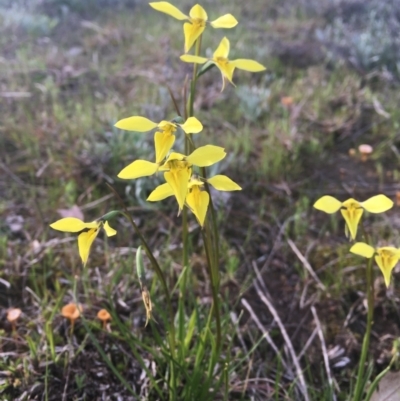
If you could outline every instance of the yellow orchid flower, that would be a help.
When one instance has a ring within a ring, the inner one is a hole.
[[[163,165],[142,160],[137,160],[126,167],[118,174],[118,177],[124,179],[133,179],[148,176],[160,171],[165,171],[164,178],[170,186],[178,202],[179,210],[183,209],[184,204],[188,189],[188,184],[191,173],[191,166],[206,167],[211,166],[224,158],[227,154],[222,147],[211,145],[206,145],[196,149],[190,155],[186,156],[180,153],[172,152]]]
[[[206,191],[202,191],[201,188],[204,184],[202,181],[196,178],[192,178],[189,184],[189,188],[190,192],[188,193],[186,198],[186,202],[188,206],[196,217],[201,227],[203,227],[210,199],[209,195]]]
[[[81,232],[78,237],[78,243],[79,253],[82,260],[84,266],[86,265],[89,255],[91,246],[98,234],[102,227],[106,233],[108,237],[116,235],[117,231],[110,227],[108,221],[95,221],[88,223],[86,223],[77,218],[72,217],[68,217],[59,220],[51,224],[50,223],[50,227],[56,230],[64,232],[69,232],[74,233]]]
[[[265,67],[256,61],[247,59],[228,60],[230,49],[230,43],[228,39],[224,37],[215,51],[212,59],[193,55],[183,55],[179,58],[185,62],[203,64],[210,61],[218,67],[222,74],[223,85],[221,91],[223,91],[225,84],[226,79],[234,85],[233,81],[232,81],[235,68],[241,69],[246,71],[255,72],[266,70]]]
[[[315,202],[314,207],[315,208],[329,214],[332,214],[336,212],[340,209],[342,215],[346,223],[346,237],[348,231],[352,240],[356,239],[358,225],[361,219],[364,209],[369,212],[375,214],[382,213],[392,208],[394,202],[382,194],[373,197],[363,202],[356,201],[352,198],[342,202],[331,196],[324,196]]]
[[[381,247],[375,249],[369,245],[361,242],[359,242],[354,244],[350,250],[353,253],[367,258],[371,258],[375,254],[375,260],[378,266],[383,274],[386,286],[389,287],[390,283],[391,273],[393,269],[398,262],[400,258],[400,249],[393,247]]]
[[[186,203],[196,217],[201,227],[205,226],[204,225],[205,218],[209,203],[209,194],[205,191],[200,190],[204,185],[204,179],[200,179],[196,177],[192,177],[188,184],[188,191],[186,197]],[[216,189],[222,191],[230,191],[241,190],[242,188],[228,177],[223,175],[215,175],[206,181]],[[168,182],[157,187],[149,196],[147,200],[150,201],[160,201],[170,196],[174,195],[174,190]]]
[[[148,4],[154,9],[169,15],[179,20],[189,20],[184,24],[185,50],[185,54],[189,51],[195,42],[201,35],[205,29],[208,19],[206,11],[198,4],[192,7],[188,16],[183,13],[177,8],[168,2],[163,1],[161,2],[152,2]],[[232,28],[236,26],[238,22],[231,14],[226,14],[209,23],[213,28]]]
[[[159,123],[156,123],[144,117],[138,116],[134,116],[117,121],[115,127],[123,130],[141,132],[147,132],[156,129],[154,137],[156,159],[156,163],[161,163],[164,159],[172,147],[175,141],[175,132],[178,126],[187,134],[195,134],[202,131],[203,127],[200,121],[194,117],[190,117],[182,124],[171,121],[166,121],[164,120]]]

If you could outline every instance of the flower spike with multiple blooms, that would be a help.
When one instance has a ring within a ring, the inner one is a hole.
[[[202,187],[204,186],[204,181],[206,181],[216,189],[220,191],[234,191],[243,189],[240,186],[228,177],[224,175],[216,175],[206,180],[192,176],[188,184],[188,189],[186,197],[186,203],[187,205],[196,217],[201,227],[205,226],[204,225],[205,218],[209,203],[209,195],[206,191],[202,191]],[[147,200],[153,202],[162,200],[170,196],[174,195],[174,191],[168,182],[160,185],[148,196]]]
[[[79,252],[83,265],[86,265],[89,255],[91,246],[102,227],[108,237],[113,236],[118,232],[109,226],[108,221],[102,221],[102,220],[86,223],[77,218],[71,217],[67,217],[50,224],[50,227],[58,231],[74,233],[81,232],[78,237],[78,244]]]
[[[372,197],[364,202],[357,201],[352,198],[342,202],[331,196],[324,196],[315,202],[314,207],[315,208],[329,214],[332,214],[336,212],[340,209],[342,215],[346,223],[346,234],[348,231],[352,240],[356,239],[358,225],[365,208],[368,212],[377,214],[385,212],[393,207],[393,202],[383,194],[380,194]]]
[[[181,12],[178,8],[167,2],[162,1],[160,2],[152,2],[148,4],[154,9],[169,15],[179,20],[189,20],[184,24],[185,50],[185,54],[189,51],[195,42],[201,35],[204,32],[208,18],[206,11],[198,4],[192,7],[189,13],[189,16]],[[209,23],[213,28],[232,28],[236,26],[238,22],[231,14],[226,14]]]
[[[118,174],[118,177],[124,179],[135,179],[141,177],[149,176],[159,171],[165,171],[164,177],[172,190],[177,200],[179,206],[179,210],[183,209],[188,189],[188,185],[192,170],[192,166],[207,167],[217,163],[225,157],[226,153],[222,147],[211,145],[206,145],[196,149],[190,155],[186,156],[180,153],[173,152],[169,155],[164,164],[153,163],[143,160],[137,160],[126,167]],[[160,190],[161,196],[169,187],[162,187]],[[167,194],[164,198],[168,196]]]
[[[198,56],[185,54],[180,57],[181,60],[185,62],[203,64],[209,61],[216,65],[221,72],[222,76],[223,82],[221,92],[224,88],[226,79],[227,80],[234,85],[233,81],[232,81],[235,68],[251,72],[260,72],[266,70],[265,67],[256,61],[247,59],[228,60],[230,49],[230,43],[228,39],[224,37],[215,51],[212,59]]]
[[[156,129],[154,137],[156,159],[156,163],[161,163],[171,149],[174,143],[176,138],[174,134],[178,126],[187,134],[195,134],[202,131],[203,127],[200,121],[194,117],[190,117],[182,124],[172,121],[162,121],[158,124],[146,118],[139,116],[135,116],[119,120],[114,126],[123,130],[141,132],[147,132]]]
[[[386,286],[389,287],[390,283],[391,273],[393,269],[398,262],[400,258],[400,249],[393,247],[381,247],[375,249],[369,245],[359,242],[354,244],[350,250],[352,253],[369,259],[375,254],[375,260],[382,273],[383,274]]]

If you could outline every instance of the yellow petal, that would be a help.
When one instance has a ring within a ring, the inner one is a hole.
[[[177,8],[171,4],[167,2],[163,1],[159,2],[152,2],[148,4],[152,7],[152,8],[156,10],[167,14],[179,20],[184,20],[189,18],[184,14]]]
[[[352,198],[349,198],[349,199],[343,202],[342,205],[343,207],[348,208],[361,208],[361,203]]]
[[[161,163],[165,158],[168,153],[172,147],[175,141],[175,135],[170,135],[163,132],[156,132],[154,138],[155,147],[156,159],[156,163]]]
[[[331,196],[324,196],[317,200],[313,206],[315,208],[318,210],[324,211],[326,213],[331,214],[336,212],[341,208],[342,204],[342,203],[335,198]]]
[[[229,14],[225,14],[227,15],[224,15],[211,22],[211,25],[215,28],[231,28],[235,27],[238,23],[238,22],[233,15]]]
[[[195,134],[201,132],[203,128],[203,126],[199,120],[197,118],[193,117],[189,117],[184,124],[180,125],[184,132],[188,134]]]
[[[399,260],[399,254],[394,254],[390,251],[384,249],[386,248],[377,248],[378,255],[375,256],[375,260],[383,274],[386,286],[389,287],[390,283],[391,273],[393,269]]]
[[[118,121],[115,125],[115,127],[116,127],[123,130],[141,132],[146,132],[151,130],[157,127],[158,124],[157,124],[146,118],[138,116],[134,116],[132,117],[126,118]]]
[[[189,182],[188,187],[191,188],[194,186],[198,186],[200,187],[204,186],[204,182],[203,182],[199,179],[195,177],[197,176],[192,176]]]
[[[375,251],[375,249],[369,245],[361,242],[357,242],[350,248],[350,252],[357,255],[362,256],[366,258],[370,258],[374,255]]]
[[[188,156],[186,158],[187,161],[192,164],[201,167],[205,167],[210,166],[219,161],[223,159],[227,155],[223,148],[218,146],[212,145],[204,145],[206,146],[199,147]]]
[[[186,168],[181,170],[175,170],[164,173],[164,177],[167,182],[171,187],[179,205],[179,209],[182,210],[184,206],[184,204],[188,189],[188,183],[190,176],[190,172]]]
[[[241,190],[242,188],[236,183],[228,177],[224,175],[216,175],[206,180],[211,185],[216,189],[222,191],[232,191]]]
[[[225,79],[227,79],[231,84],[235,86],[233,82],[233,75],[235,68],[228,60],[228,62],[223,60],[224,61],[216,61],[215,63],[216,65],[220,70],[222,74],[223,79],[223,83],[221,91],[222,92],[225,86]]]
[[[160,185],[153,190],[147,199],[147,201],[155,202],[156,201],[160,201],[170,196],[174,195],[174,193],[171,187],[168,183],[166,183]]]
[[[236,59],[238,60],[234,60],[230,61],[230,65],[231,64],[237,68],[243,70],[253,72],[258,72],[266,70],[266,68],[262,65],[256,61],[247,59]]]
[[[180,161],[184,159],[185,157],[185,155],[175,152],[171,152],[168,157],[165,163],[166,164],[171,161],[174,160],[178,160]]]
[[[191,63],[195,63],[202,64],[208,61],[208,59],[203,57],[191,55],[186,54],[181,56],[180,55],[180,59],[185,62]]]
[[[345,220],[349,231],[350,233],[350,238],[353,240],[357,239],[356,238],[358,225],[360,221],[361,217],[363,213],[363,209],[359,208],[353,208],[351,209],[340,209],[341,213]]]
[[[191,18],[200,20],[207,21],[208,19],[207,13],[206,12],[203,7],[198,4],[196,4],[196,5],[192,7],[189,13],[189,14]]]
[[[372,197],[364,202],[360,202],[360,205],[366,210],[371,213],[382,213],[392,208],[394,203],[389,198],[382,194],[380,194]]]
[[[141,177],[149,176],[156,173],[158,169],[158,164],[143,160],[137,160],[132,163],[123,169],[118,175],[119,178],[124,179],[135,179]]]
[[[51,224],[50,223],[50,227],[56,230],[64,232],[79,232],[86,228],[97,228],[100,224],[101,223],[97,222],[86,223],[77,218],[72,217],[68,217],[59,220]]]
[[[381,247],[377,249],[377,252],[384,252],[389,253],[395,255],[399,258],[400,258],[400,250],[397,248],[388,246],[386,247]]]
[[[198,24],[186,23],[185,23],[183,27],[185,40],[185,52],[188,52],[191,48],[195,42],[205,30],[205,26],[202,26]]]
[[[218,47],[215,51],[213,55],[213,59],[215,60],[219,58],[222,58],[227,59],[229,55],[230,47],[230,43],[229,41],[225,36],[221,41]]]
[[[109,225],[108,221],[106,221],[103,226],[103,227],[105,231],[107,236],[109,237],[113,236],[117,234],[117,231],[114,229]]]
[[[78,237],[78,243],[79,253],[83,263],[83,265],[86,265],[89,255],[91,246],[93,242],[97,236],[99,231],[99,228],[95,229],[90,229],[90,230],[86,232],[82,232]]]
[[[187,204],[195,215],[200,225],[203,227],[206,215],[209,202],[209,194],[205,191],[201,191],[198,187],[194,187],[192,191],[187,195],[186,200]]]

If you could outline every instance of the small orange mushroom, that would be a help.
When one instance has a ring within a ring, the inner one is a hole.
[[[105,309],[101,309],[97,314],[97,318],[102,322],[103,329],[106,329],[108,320],[109,321],[111,321],[111,316],[109,312]]]
[[[12,331],[15,332],[16,330],[16,323],[22,313],[21,309],[17,308],[12,308],[8,310],[7,315],[7,319],[10,323],[12,328]]]
[[[285,107],[290,108],[293,104],[294,102],[293,97],[289,96],[285,96],[281,98],[281,104]]]
[[[61,312],[62,316],[66,318],[70,321],[71,327],[71,331],[72,333],[75,323],[75,322],[80,316],[83,311],[82,305],[78,305],[74,303],[69,303],[62,308]]]
[[[363,144],[359,146],[358,149],[361,155],[361,161],[363,162],[367,161],[369,156],[373,151],[373,147],[371,145],[365,144]]]

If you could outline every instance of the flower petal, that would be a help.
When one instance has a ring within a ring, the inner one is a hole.
[[[105,231],[107,236],[109,237],[113,236],[117,234],[117,231],[110,226],[108,221],[106,221],[103,226],[103,227]]]
[[[184,49],[186,54],[189,51],[195,42],[205,30],[205,26],[202,26],[198,24],[186,23],[184,23],[183,30],[184,30],[185,44]]]
[[[235,68],[229,61],[227,62],[223,60],[224,61],[215,61],[216,66],[218,67],[222,74],[223,82],[222,88],[221,91],[222,92],[225,86],[225,79],[227,79],[231,84],[235,86],[233,82],[233,75]]]
[[[164,177],[167,182],[171,187],[179,205],[179,209],[182,210],[184,206],[184,204],[188,189],[188,183],[190,176],[190,171],[187,169],[180,170],[175,170],[164,173]]]
[[[168,183],[166,183],[160,185],[153,190],[147,199],[147,201],[153,202],[158,201],[160,201],[166,198],[174,195],[174,193],[171,187]]]
[[[255,60],[245,59],[236,59],[238,60],[234,60],[230,61],[230,65],[231,64],[237,68],[243,70],[253,72],[258,72],[266,70],[266,68]]]
[[[224,175],[216,175],[212,177],[207,179],[207,182],[211,185],[216,189],[220,191],[232,191],[241,190],[242,188],[236,183],[228,177]]]
[[[124,168],[118,175],[119,178],[124,179],[135,179],[141,177],[149,176],[155,174],[157,171],[159,166],[158,164],[143,160],[137,160],[132,163]]]
[[[389,198],[382,194],[380,194],[372,197],[364,202],[360,202],[360,205],[366,210],[371,213],[382,213],[392,208],[394,203]]]
[[[227,155],[223,148],[218,146],[212,145],[204,145],[206,146],[199,147],[188,156],[186,158],[187,161],[192,164],[201,167],[205,167],[210,166],[215,163],[223,159]]]
[[[78,237],[78,243],[79,253],[82,260],[83,265],[85,266],[87,262],[89,255],[91,246],[93,242],[97,236],[99,231],[99,228],[95,229],[90,229],[90,230],[86,232],[82,232]]]
[[[189,117],[184,124],[180,125],[184,132],[188,134],[195,134],[200,132],[203,130],[203,126],[199,120],[197,118],[193,117]]]
[[[208,59],[203,57],[192,55],[185,54],[185,55],[180,56],[180,59],[185,62],[203,64],[208,61]]]
[[[349,231],[350,233],[350,238],[353,240],[357,239],[356,238],[358,225],[360,221],[361,217],[363,213],[363,209],[359,208],[354,208],[352,209],[340,209],[341,213],[345,220]]]
[[[206,12],[203,7],[198,4],[195,4],[191,9],[189,13],[189,16],[194,19],[206,21],[208,20],[208,17]]]
[[[165,158],[168,152],[169,152],[173,145],[175,141],[175,135],[170,135],[163,132],[156,132],[154,136],[155,149],[156,159],[156,163],[161,163]]]
[[[227,14],[222,16],[211,22],[211,25],[215,28],[231,28],[235,27],[238,23],[238,22],[235,17],[231,14]]]
[[[201,227],[203,227],[209,203],[209,194],[205,191],[201,191],[198,187],[194,187],[192,191],[187,195],[186,200],[187,204],[195,215]]]
[[[154,9],[169,15],[179,20],[183,20],[188,19],[188,18],[189,17],[184,14],[177,8],[171,4],[167,2],[163,1],[159,2],[152,2],[148,4]]]
[[[126,118],[118,121],[115,125],[115,127],[116,127],[123,130],[141,132],[146,132],[151,130],[157,127],[159,125],[146,118],[139,116],[134,116],[132,117]]]
[[[51,224],[50,223],[50,227],[56,230],[64,232],[79,232],[85,229],[86,228],[97,228],[100,224],[101,223],[97,222],[86,223],[77,218],[72,217],[68,217],[59,220]]]
[[[227,59],[229,55],[230,47],[230,43],[229,41],[225,36],[221,41],[218,47],[215,51],[213,55],[213,59],[215,60],[219,58],[222,58]]]
[[[185,155],[175,152],[171,152],[168,157],[165,163],[162,167],[163,167],[169,162],[173,160],[178,160],[180,161],[184,159],[185,157]]]
[[[391,274],[391,273],[394,267],[395,267],[399,260],[399,256],[384,252],[380,252],[380,249],[378,249],[378,255],[375,256],[375,260],[381,271],[384,277],[385,283],[388,288],[390,284]]]
[[[331,214],[336,212],[341,208],[342,204],[340,201],[335,198],[331,196],[324,196],[317,200],[313,206],[313,207],[326,213]]]
[[[357,255],[362,256],[366,258],[370,258],[374,255],[375,251],[375,249],[369,245],[361,242],[357,242],[350,248],[350,252]]]

